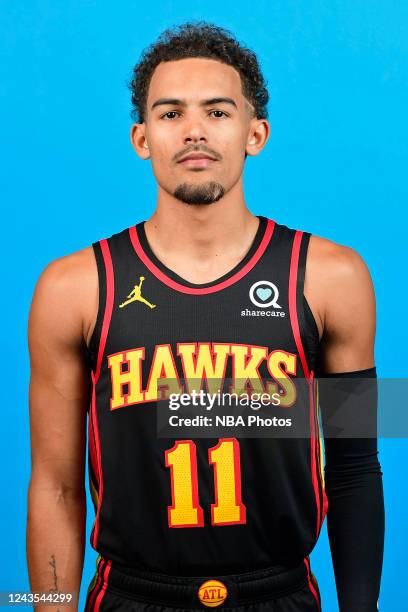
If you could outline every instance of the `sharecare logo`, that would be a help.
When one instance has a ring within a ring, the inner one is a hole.
[[[278,287],[270,281],[265,280],[261,280],[252,284],[249,290],[249,298],[254,305],[260,308],[260,310],[252,310],[248,308],[241,311],[241,316],[260,317],[276,317],[281,318],[286,316],[286,313],[282,310],[282,306],[278,303],[279,295]],[[268,310],[269,307],[273,308]]]
[[[262,280],[257,282],[252,285],[249,292],[249,296],[253,304],[259,307],[265,308],[271,306],[274,308],[281,309],[281,306],[277,302],[279,295],[279,291],[277,287],[273,282]]]

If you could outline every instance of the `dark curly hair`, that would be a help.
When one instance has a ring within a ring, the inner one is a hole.
[[[243,96],[254,106],[256,119],[267,118],[267,105],[269,97],[264,78],[261,72],[257,58],[253,51],[240,45],[230,31],[210,23],[199,21],[191,21],[165,30],[155,42],[143,50],[139,63],[134,67],[132,79],[127,83],[131,93],[132,110],[131,117],[138,123],[144,123],[148,90],[152,75],[159,63],[193,57],[212,58],[231,66],[237,70],[241,77]]]

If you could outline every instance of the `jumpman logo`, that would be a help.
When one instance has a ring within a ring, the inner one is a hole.
[[[156,307],[156,305],[151,303],[141,296],[141,288],[142,284],[145,279],[145,276],[140,276],[139,284],[134,286],[133,290],[131,292],[127,297],[128,299],[123,302],[123,303],[119,305],[119,308],[122,308],[132,302],[137,301],[142,302],[151,308],[151,309]]]

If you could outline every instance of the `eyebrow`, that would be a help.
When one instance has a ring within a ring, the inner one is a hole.
[[[200,102],[200,106],[204,107],[209,105],[223,103],[229,104],[233,106],[237,109],[237,105],[233,99],[228,97],[215,97]],[[187,106],[185,100],[174,98],[162,98],[157,100],[152,104],[151,109],[152,110],[156,107],[162,105],[170,105]]]

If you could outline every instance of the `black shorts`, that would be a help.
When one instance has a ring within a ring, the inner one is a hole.
[[[97,562],[97,570],[88,588],[85,608],[85,612],[180,612],[186,610],[207,610],[215,608],[237,612],[320,612],[321,608],[319,591],[316,579],[310,569],[310,563],[308,558],[293,568],[271,568],[232,575],[193,577],[182,577],[140,572],[131,569],[131,574],[119,569],[110,562],[99,556]]]

